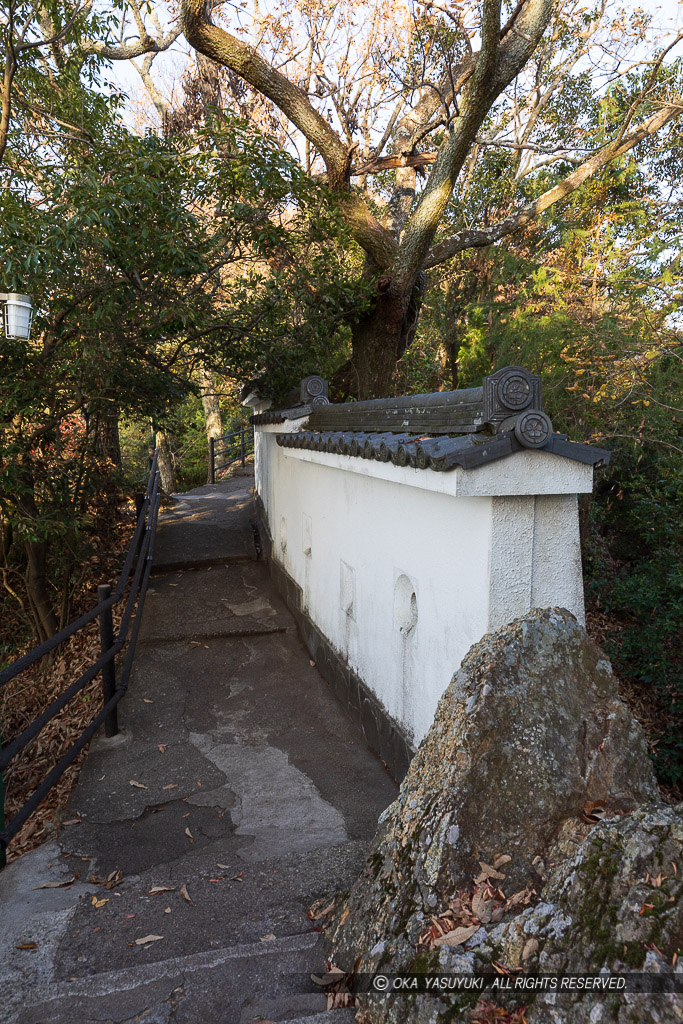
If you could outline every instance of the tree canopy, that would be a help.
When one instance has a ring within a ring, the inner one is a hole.
[[[352,4],[297,8],[287,21],[288,31],[255,22],[253,43],[226,27],[220,4],[212,21],[202,0],[182,0],[184,35],[198,50],[239,77],[305,139],[306,162],[313,172],[318,159],[325,180],[338,197],[350,230],[365,254],[365,274],[374,284],[373,308],[356,322],[351,363],[360,398],[386,393],[396,364],[414,336],[425,285],[424,271],[474,248],[491,245],[537,221],[542,213],[574,192],[606,166],[675,123],[681,114],[679,74],[666,59],[679,38],[672,39],[625,72],[621,69],[646,21],[641,11],[628,20],[620,11],[610,17],[604,4],[590,10],[573,3],[526,0],[504,11],[499,0],[486,0],[476,5],[425,3],[395,17],[390,35],[378,7],[371,19]],[[480,176],[491,153],[516,155],[509,163],[507,199],[491,222],[456,220],[449,231],[442,231],[460,183]],[[344,58],[336,57],[336,78],[330,79],[329,55],[335,44],[332,25],[344,24]],[[368,179],[387,169],[395,169],[388,189],[376,188]],[[349,87],[350,68],[367,77],[368,91]],[[543,190],[532,187],[549,164],[555,173]],[[605,77],[585,71],[598,50]],[[427,174],[423,185],[416,182],[418,168]],[[382,47],[387,43],[391,59],[385,61]]]

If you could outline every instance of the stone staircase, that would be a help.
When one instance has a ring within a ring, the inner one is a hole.
[[[353,1009],[325,1011],[326,1000],[309,975],[322,972],[327,948],[306,912],[313,902],[349,888],[361,867],[380,812],[395,798],[396,787],[318,673],[297,634],[291,616],[273,589],[265,566],[254,559],[250,478],[241,477],[179,497],[160,520],[155,562],[130,688],[120,707],[121,736],[93,742],[58,836],[0,872],[0,1018],[8,1024],[261,1024],[285,1021],[302,1024],[342,1024],[354,1019]],[[119,871],[112,889],[102,883]]]

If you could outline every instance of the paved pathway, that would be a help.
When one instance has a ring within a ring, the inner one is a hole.
[[[305,912],[315,899],[348,887],[357,874],[380,813],[394,798],[397,789],[308,659],[289,612],[273,590],[265,565],[255,560],[250,477],[240,477],[178,496],[159,524],[155,561],[129,693],[120,706],[121,738],[95,740],[68,809],[60,836],[0,872],[0,1019],[17,1024],[131,1024],[248,1024],[253,1021],[294,1021],[323,1024],[353,1020],[353,1010],[324,1011],[325,1001],[308,977],[323,966],[324,948]],[[119,871],[123,880],[110,891],[88,880]],[[34,888],[77,877],[69,888]]]

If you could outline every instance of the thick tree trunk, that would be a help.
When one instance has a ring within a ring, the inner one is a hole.
[[[118,469],[122,467],[122,462],[118,422],[119,418],[119,409],[113,408],[103,412],[98,412],[95,427],[95,443],[97,454]]]
[[[212,438],[216,439],[222,436],[223,432],[219,401],[215,390],[213,373],[204,366],[199,366],[198,371],[198,377],[205,419],[207,442]],[[207,479],[210,483],[211,470],[209,465]]]
[[[47,548],[45,542],[37,542],[24,539],[24,545],[27,561],[25,583],[36,628],[40,641],[44,641],[58,631],[58,621],[52,603],[48,588],[46,576],[46,560]]]
[[[362,400],[389,396],[392,391],[392,380],[397,362],[412,342],[415,334],[426,283],[426,275],[421,273],[410,292],[404,293],[390,277],[380,277],[377,282],[374,308],[354,325],[352,337],[352,359],[332,378],[336,399],[351,397]]]
[[[177,492],[178,487],[169,444],[165,431],[157,430],[156,435],[156,445],[158,453],[158,460],[157,464],[160,472],[160,482],[162,491],[167,494],[171,494]]]

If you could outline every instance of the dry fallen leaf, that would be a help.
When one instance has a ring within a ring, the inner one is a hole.
[[[493,866],[498,870],[503,866],[511,861],[511,856],[507,854],[502,854],[497,856],[494,860]]]
[[[492,866],[480,861],[479,864],[482,874],[488,878],[498,879],[499,880],[504,880],[506,876],[497,870]]]
[[[188,892],[187,888],[185,884],[181,885],[180,893],[181,897],[189,904],[194,905],[194,902],[190,896]]]
[[[472,899],[472,913],[484,924],[489,923],[492,915],[491,902],[486,900],[477,892]]]
[[[522,952],[522,960],[526,960],[536,952],[539,947],[538,939],[531,937],[526,942]]]
[[[104,887],[108,890],[110,890],[119,884],[124,878],[122,870],[115,870],[110,873],[105,880]]]
[[[80,818],[74,818],[76,819],[71,819],[62,823],[65,826],[71,826],[82,823]]]
[[[467,927],[459,927],[441,937],[435,940],[435,946],[448,946],[450,947],[457,946],[465,942],[477,931],[479,926],[474,925]]]
[[[527,902],[530,894],[530,890],[524,889],[511,895],[507,900],[507,910],[511,909],[519,905]]]
[[[38,945],[34,942],[29,942],[21,944],[15,946],[16,949],[23,950],[36,950]]]
[[[58,882],[54,881],[50,882],[47,882],[33,888],[34,890],[43,889],[47,889],[67,887],[71,886],[77,879],[74,877],[66,881]]]
[[[158,885],[152,887],[149,891],[148,895],[153,895],[159,893],[169,891],[175,891],[176,887],[174,886]]]
[[[169,906],[170,907],[166,907],[164,911],[165,914],[169,914],[173,911],[171,911],[171,907]]]
[[[154,703],[154,701],[150,699],[144,698],[143,697],[143,702],[151,704],[152,703]]]
[[[610,816],[602,804],[595,802],[590,802],[585,805],[583,812],[583,816],[584,820],[593,823],[598,822]]]
[[[163,936],[151,934],[144,937],[135,940],[135,945],[144,945],[156,941],[162,940]]]
[[[308,916],[310,920],[318,920],[329,914],[334,908],[335,903],[332,901],[321,909],[312,909],[308,911]]]
[[[185,833],[189,838],[192,843],[194,839],[194,838],[188,826],[185,829]]]
[[[159,750],[162,754],[166,752],[167,748],[167,744],[158,744],[158,748]]]
[[[96,896],[92,896],[91,905],[97,908],[100,908],[109,902],[109,898],[103,898],[98,900]]]
[[[259,938],[261,942],[267,942],[275,940],[276,938],[275,934],[271,933],[269,933]]]
[[[144,789],[148,789],[149,788],[145,785],[135,780],[129,780],[129,785],[136,788]]]
[[[171,789],[177,788],[177,784],[168,784],[163,787],[163,790],[173,790]]]

